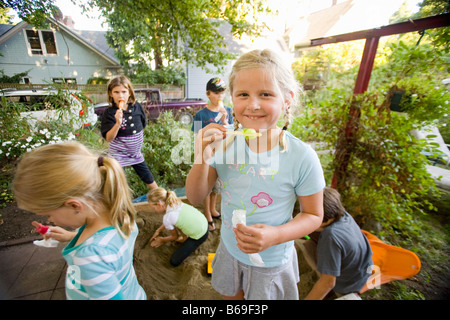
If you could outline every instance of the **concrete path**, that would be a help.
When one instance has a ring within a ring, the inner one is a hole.
[[[34,239],[20,241],[13,241],[5,242],[0,244],[0,300],[66,300],[64,283],[66,270],[66,264],[61,252],[66,244],[61,244],[56,248],[44,248],[36,246],[32,242]]]

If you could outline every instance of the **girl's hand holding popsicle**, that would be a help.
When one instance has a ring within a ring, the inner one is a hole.
[[[221,145],[222,141],[226,136],[226,128],[222,125],[215,123],[211,123],[205,127],[200,130],[197,134],[195,144],[195,163],[203,163],[203,161],[208,163],[217,148]]]
[[[122,125],[123,115],[123,110],[125,106],[125,102],[122,100],[120,100],[118,105],[118,109],[115,115],[117,125],[118,123],[120,127],[121,123]]]
[[[49,226],[42,225],[42,224],[36,221],[33,221],[32,224],[36,229],[36,231],[42,235],[45,235],[47,232],[50,233]]]
[[[69,231],[57,226],[51,226],[53,227],[43,225],[36,221],[33,221],[32,224],[36,229],[36,231],[43,235],[45,240],[46,239],[50,239],[51,238],[55,240],[63,242],[67,242],[73,239],[77,232]]]
[[[243,138],[253,139],[262,136],[262,134],[255,131],[257,130],[249,128],[245,128],[241,131],[227,131],[227,134],[230,135],[241,135],[245,137]]]

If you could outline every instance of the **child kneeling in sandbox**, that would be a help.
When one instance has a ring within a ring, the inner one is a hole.
[[[163,188],[159,187],[150,191],[148,195],[148,203],[156,212],[164,214],[163,223],[155,232],[150,241],[151,247],[158,247],[167,242],[173,241],[182,242],[181,246],[171,255],[170,262],[172,266],[178,266],[208,238],[208,223],[204,215],[194,207],[184,203],[176,196],[175,192],[166,190]],[[166,237],[157,237],[165,229],[170,230],[170,235]]]

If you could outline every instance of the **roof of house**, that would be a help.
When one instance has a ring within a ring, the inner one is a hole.
[[[5,33],[9,31],[10,29],[14,27],[14,25],[4,24],[0,24],[0,37]]]
[[[339,21],[355,4],[352,0],[350,0],[332,6],[326,9],[321,10],[304,17],[299,18],[296,24],[285,34],[289,36],[289,41],[290,47],[306,47],[310,46],[310,40],[313,39],[322,37],[328,34]]]
[[[78,34],[80,38],[81,38],[88,42],[95,47],[106,56],[115,61],[119,63],[118,59],[114,54],[114,49],[108,45],[106,38],[106,31],[94,31],[78,30],[72,29],[73,32]]]

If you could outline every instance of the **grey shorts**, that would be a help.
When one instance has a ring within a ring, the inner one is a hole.
[[[213,270],[211,284],[216,291],[224,296],[235,296],[240,290],[244,290],[244,298],[247,300],[299,300],[297,283],[299,282],[299,273],[297,255],[295,248],[292,248],[293,252],[290,260],[282,266],[270,268],[266,268],[250,266],[239,261],[232,256],[221,241],[215,255],[212,265]]]

